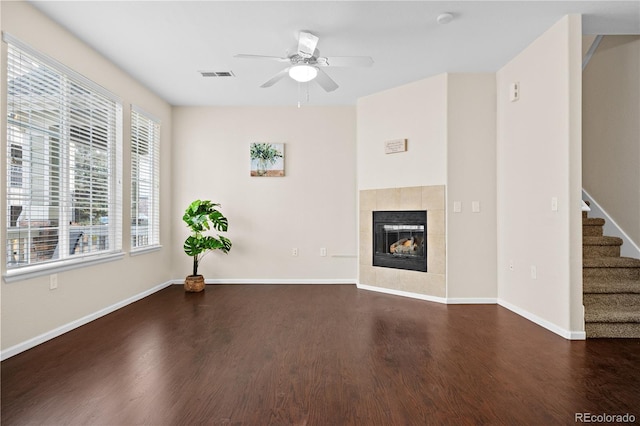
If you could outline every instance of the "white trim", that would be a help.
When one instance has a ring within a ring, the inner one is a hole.
[[[377,292],[393,295],[434,302],[446,304],[448,300],[445,298],[416,293],[390,289],[379,287],[361,284],[357,283],[357,288],[359,289]]]
[[[446,301],[447,304],[497,304],[497,298],[447,298]]]
[[[115,311],[121,308],[144,298],[173,284],[169,281],[145,291],[90,314],[35,337],[6,349],[0,353],[0,360],[4,360],[52,339]]]
[[[64,261],[57,261],[49,263],[42,263],[7,271],[3,277],[6,284],[38,277],[86,267],[108,262],[120,260],[124,258],[124,252],[118,252],[116,253],[94,255],[95,257],[88,256]]]
[[[142,115],[157,123],[160,127],[162,121],[159,117],[155,115],[148,112],[142,108],[135,104],[130,104],[131,111]]]
[[[302,279],[304,278],[296,279],[238,279],[235,278],[231,279],[205,279],[205,284],[338,284],[336,285],[344,284],[356,284],[356,280],[352,278],[338,279]],[[170,282],[173,284],[183,284],[185,279],[175,279]]]
[[[604,36],[602,35],[597,35],[591,45],[584,57],[582,64],[582,71],[584,71],[587,65],[590,61],[595,52],[599,46]]]
[[[140,248],[132,249],[131,249],[130,253],[129,253],[131,257],[146,254],[152,252],[160,251],[162,249],[162,245],[153,245],[151,246],[144,246]]]
[[[542,327],[569,340],[586,340],[586,332],[584,331],[567,330],[536,315],[514,305],[502,299],[498,299],[498,304],[503,307],[517,314]]]
[[[379,287],[361,284],[357,284],[357,288],[360,289],[378,292],[388,294],[405,297],[434,302],[445,304],[497,304],[497,298],[444,298],[436,296],[427,295],[416,293]]]
[[[640,248],[608,214],[593,198],[584,188],[582,191],[584,197],[590,201],[592,214],[591,217],[601,217],[605,219],[605,223],[604,227],[605,235],[615,236],[620,238],[624,241],[621,247],[621,256],[626,257],[640,258]]]

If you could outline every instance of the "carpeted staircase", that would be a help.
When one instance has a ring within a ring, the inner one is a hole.
[[[599,218],[589,218],[587,212],[583,212],[583,285],[585,316],[585,326],[587,338],[640,338],[640,259],[629,258],[620,256],[620,247],[623,241],[619,238],[603,236],[603,226],[606,220]]]

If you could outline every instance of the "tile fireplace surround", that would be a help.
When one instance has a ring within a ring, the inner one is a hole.
[[[418,296],[424,296],[438,298],[446,298],[446,251],[445,244],[446,238],[445,215],[445,185],[427,186],[364,190],[359,191],[359,271],[358,284],[365,286],[378,287],[382,290],[388,290],[397,292],[412,293]],[[413,271],[372,266],[372,212],[386,210],[427,210],[427,272]]]

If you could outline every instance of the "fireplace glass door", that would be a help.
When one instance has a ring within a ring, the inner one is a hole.
[[[373,265],[401,269],[420,271],[427,271],[426,211],[373,211]]]

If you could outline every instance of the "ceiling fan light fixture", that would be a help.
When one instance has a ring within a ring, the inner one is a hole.
[[[289,76],[293,79],[298,82],[307,82],[312,80],[317,77],[318,71],[315,67],[307,64],[302,64],[300,65],[292,66],[289,70]]]

